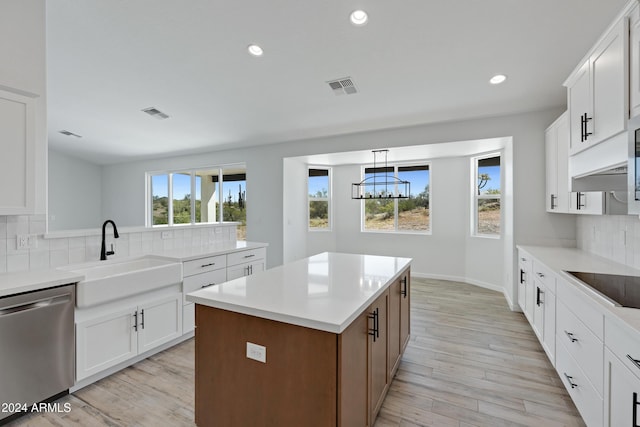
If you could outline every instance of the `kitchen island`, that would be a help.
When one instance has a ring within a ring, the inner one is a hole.
[[[190,293],[186,299],[196,303],[196,374],[195,418],[198,426],[278,426],[293,425],[316,426],[372,426],[409,337],[409,316],[410,258],[332,253],[323,253],[263,272]]]

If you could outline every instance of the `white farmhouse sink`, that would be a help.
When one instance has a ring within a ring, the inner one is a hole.
[[[118,260],[110,260],[60,267],[60,269],[84,275],[84,280],[78,282],[76,292],[76,306],[80,308],[96,305],[179,283],[182,279],[182,264],[177,262],[167,260],[151,256]]]

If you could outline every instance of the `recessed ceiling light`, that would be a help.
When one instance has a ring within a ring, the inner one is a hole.
[[[351,13],[350,17],[350,21],[351,21],[353,25],[360,26],[364,25],[366,24],[368,20],[368,16],[366,12],[362,10],[356,10]]]
[[[494,76],[488,81],[492,84],[495,85],[503,83],[507,78],[507,76],[505,75],[499,74]]]
[[[252,55],[258,57],[263,55],[263,50],[260,46],[253,44],[252,44],[247,47],[248,52]]]

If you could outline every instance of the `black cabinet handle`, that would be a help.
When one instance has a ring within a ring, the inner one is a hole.
[[[572,343],[579,341],[578,340],[578,339],[574,337],[574,334],[569,332],[565,330],[565,333]]]
[[[137,311],[133,314],[134,320],[134,324],[133,328],[137,333],[138,329],[138,315]]]
[[[202,284],[201,288],[206,288],[212,286],[216,285],[214,284],[216,283],[211,283],[203,285]]]
[[[637,392],[633,392],[633,399],[632,426],[635,427],[640,427],[637,423],[637,408],[640,403],[637,398],[638,397]]]
[[[588,117],[586,112],[585,114],[584,112],[584,141],[587,141],[588,137],[592,135],[592,133],[590,132],[588,132],[588,122],[592,120],[592,118]]]
[[[557,207],[555,203],[555,199],[558,197],[553,194],[551,194],[550,197],[550,209],[555,209]]]
[[[564,373],[564,375],[570,385],[572,389],[577,388],[578,386],[577,384],[573,383],[573,377],[568,375],[569,374]]]
[[[588,122],[592,120],[592,118],[588,117],[587,113],[584,113],[581,117],[581,142],[586,142],[589,136],[593,135],[592,134],[591,132],[588,132]]]
[[[210,266],[214,266],[216,263],[214,262],[212,263],[210,263],[201,265],[201,268],[205,268]]]
[[[407,276],[406,276],[400,281],[403,283],[403,287],[400,293],[402,294],[404,298],[407,298],[408,293],[407,290]]]
[[[539,306],[543,303],[541,300],[541,294],[545,293],[538,287],[537,288],[536,305]]]
[[[525,283],[524,274],[525,276],[525,271],[522,269],[520,269],[520,282],[521,284]]]
[[[245,255],[244,257],[245,259],[250,258],[255,256],[255,254],[251,254],[249,255]]]
[[[369,330],[368,334],[372,336],[373,336],[373,340],[375,343],[378,337],[379,339],[379,312],[377,307],[372,313],[368,315],[368,318],[373,320],[373,328]]]
[[[577,209],[580,210],[585,208],[585,204],[583,203],[582,202],[582,198],[587,196],[586,195],[586,194],[581,192],[577,192]]]
[[[141,323],[140,325],[143,330],[144,328],[144,310],[145,309],[141,310]]]

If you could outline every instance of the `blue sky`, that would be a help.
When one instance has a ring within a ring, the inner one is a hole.
[[[186,195],[191,193],[191,186],[190,175],[180,174],[173,174],[173,198],[179,200],[183,199]],[[152,177],[153,196],[166,197],[168,194],[167,175],[158,175]],[[223,182],[223,195],[226,201],[229,194],[229,189],[231,192],[232,200],[237,202],[238,196],[238,185],[241,186],[242,192],[246,192],[246,181]],[[201,178],[196,176],[196,194],[198,199],[200,198],[201,188]]]
[[[500,166],[486,166],[478,168],[478,173],[481,174],[485,173],[489,175],[490,179],[486,186],[482,188],[482,193],[492,189],[500,190]]]

